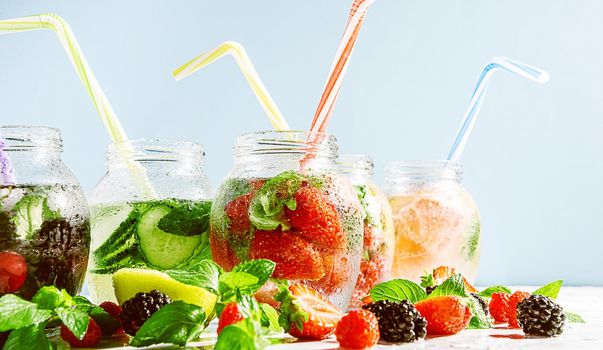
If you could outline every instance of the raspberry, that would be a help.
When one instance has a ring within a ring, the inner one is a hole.
[[[62,339],[68,342],[72,347],[79,348],[92,348],[96,346],[100,341],[102,337],[101,327],[91,318],[88,325],[86,332],[84,336],[81,340],[76,337],[65,325],[61,325],[60,335]]]
[[[460,298],[455,296],[442,296],[426,299],[419,302],[415,306],[419,312],[427,321],[427,335],[450,335],[455,334],[466,328],[470,320],[471,316],[470,308],[462,303]]]
[[[508,307],[506,311],[506,316],[509,327],[514,328],[520,328],[519,324],[517,320],[517,305],[526,298],[530,296],[530,293],[525,292],[521,291],[516,291],[510,296],[509,301]]]
[[[25,281],[27,276],[28,270],[25,258],[16,252],[8,251],[0,252],[0,295],[9,293],[13,293],[19,290]]]
[[[372,312],[365,310],[352,310],[339,321],[335,332],[337,340],[342,348],[361,349],[369,348],[377,344],[380,336],[378,322],[376,317]]]
[[[411,302],[405,300],[400,302],[384,301],[380,301],[364,305],[363,309],[370,311],[375,315],[378,321],[381,340],[382,339],[389,342],[411,342],[426,337],[426,319],[420,315],[416,308]]]
[[[122,309],[118,304],[109,301],[105,301],[98,306],[108,313],[110,317],[108,318],[102,315],[92,316],[101,328],[103,336],[111,336],[117,333],[122,333],[125,331],[121,327],[121,320],[120,316]]]
[[[171,303],[171,299],[166,295],[156,290],[153,290],[148,293],[138,293],[132,298],[123,303],[123,309],[120,315],[122,326],[125,332],[133,336],[134,336],[139,329],[144,323],[148,319],[156,312],[164,306]]]
[[[561,306],[557,304],[549,297],[538,295],[532,295],[525,299],[517,305],[517,319],[525,334],[539,336],[543,336],[550,337],[560,335],[563,331],[566,317]]]
[[[231,222],[229,231],[236,234],[242,234],[248,231],[251,225],[248,212],[250,203],[253,193],[249,193],[238,197],[232,201],[228,203],[225,207],[225,212]]]
[[[268,259],[276,262],[276,267],[272,277],[280,279],[309,280],[317,280],[321,278],[325,275],[325,268],[321,257],[311,244],[298,234],[292,231],[283,232],[279,231],[256,231],[251,247],[250,254],[250,259]]]
[[[102,302],[99,306],[103,309],[111,316],[115,319],[119,321],[120,319],[120,315],[122,311],[122,308],[117,304],[113,302],[109,301]]]
[[[503,323],[507,322],[507,318],[506,311],[509,306],[509,299],[510,295],[507,293],[493,293],[489,305],[489,311],[492,317],[494,318],[495,322]]]
[[[287,208],[286,211],[291,224],[296,229],[306,238],[310,241],[326,248],[343,248],[345,241],[344,233],[340,225],[338,213],[335,207],[328,197],[321,190],[308,186],[300,187],[296,194],[296,209],[292,211]]]
[[[217,332],[219,335],[224,327],[237,323],[245,318],[236,302],[231,302],[225,306],[220,315],[218,325]]]

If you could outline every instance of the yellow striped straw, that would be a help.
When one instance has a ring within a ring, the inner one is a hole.
[[[46,29],[52,30],[57,36],[67,54],[79,77],[90,97],[107,131],[113,142],[120,143],[128,140],[127,136],[112,108],[106,96],[88,64],[78,43],[68,23],[58,15],[51,13],[42,14],[5,20],[0,20],[0,34],[5,34]],[[136,182],[146,197],[155,198],[155,192],[146,176],[145,170],[138,164],[131,161],[127,161]],[[124,148],[124,159],[127,159],[125,154],[129,151]]]
[[[278,131],[290,129],[288,124],[264,85],[254,66],[244,48],[241,44],[231,41],[226,41],[213,50],[196,57],[174,71],[173,75],[176,80],[180,80],[191,75],[200,69],[220,59],[228,54],[233,56],[250,87],[265,111],[274,129]]]

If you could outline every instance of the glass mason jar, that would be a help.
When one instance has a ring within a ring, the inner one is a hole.
[[[396,235],[396,248],[393,269],[393,276],[418,281],[422,275],[442,265],[454,268],[472,283],[476,277],[480,255],[480,215],[475,201],[462,184],[462,166],[458,163],[446,161],[402,161],[389,163],[385,168],[386,190],[393,213]]]
[[[356,283],[355,289],[350,302],[350,308],[359,308],[362,304],[362,298],[366,296],[375,284],[389,280],[391,276],[391,272],[394,255],[395,237],[391,208],[386,196],[373,181],[374,165],[370,157],[363,155],[340,155],[338,161],[338,167],[341,173],[347,176],[351,181],[355,188],[364,213],[364,238],[363,251],[359,274]]]
[[[211,205],[211,191],[203,167],[204,152],[199,144],[182,141],[150,140],[132,140],[109,145],[107,159],[108,171],[93,190],[90,199],[92,234],[91,255],[88,277],[88,281],[91,297],[96,302],[116,299],[112,285],[112,274],[122,268],[148,268],[158,270],[177,269],[197,260],[210,258],[208,242],[209,213]]]
[[[2,175],[0,179],[0,294],[13,293],[29,299],[43,286],[51,285],[66,289],[70,294],[74,295],[80,292],[85,275],[90,243],[90,228],[88,207],[80,185],[72,173],[61,160],[62,146],[60,131],[52,128],[28,126],[2,126],[0,130],[0,154]]]
[[[251,259],[269,259],[277,263],[273,277],[306,283],[317,289],[343,310],[347,308],[358,274],[362,247],[363,227],[361,207],[353,187],[346,177],[338,173],[336,168],[337,146],[334,136],[322,135],[322,142],[313,148],[306,145],[307,133],[298,131],[264,131],[244,134],[237,139],[234,151],[234,167],[218,190],[212,209],[210,223],[210,242],[213,260],[229,271],[239,262]],[[299,170],[302,162],[304,171]]]

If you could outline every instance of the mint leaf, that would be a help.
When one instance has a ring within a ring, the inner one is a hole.
[[[421,286],[411,281],[404,279],[396,279],[375,285],[370,291],[370,295],[373,301],[387,300],[396,301],[408,300],[413,303],[413,304],[426,298],[427,298],[427,294]]]
[[[265,303],[260,304],[261,311],[262,309],[261,323],[263,327],[267,327],[270,331],[277,332],[282,332],[283,330],[279,323],[279,314],[276,309],[275,309],[270,305]]]
[[[12,294],[8,294],[0,297],[0,332],[18,329],[42,323],[51,318],[52,312],[48,310],[39,309],[36,304],[24,300]]]
[[[433,274],[427,274],[423,276],[422,275],[420,286],[425,287],[423,288],[431,287],[435,285]]]
[[[60,307],[56,309],[56,313],[66,327],[79,339],[83,339],[90,321],[90,317],[87,313],[74,309]]]
[[[469,230],[470,230],[469,236],[465,244],[461,249],[462,253],[467,260],[471,260],[475,257],[478,252],[479,244],[480,243],[481,227],[479,216],[476,218],[474,218],[473,222]]]
[[[271,342],[263,335],[265,335],[259,323],[250,319],[246,319],[228,326],[223,329],[219,335],[214,350],[262,350],[269,346]]]
[[[249,294],[254,293],[262,287],[272,275],[277,264],[267,259],[257,259],[255,260],[250,260],[242,263],[238,265],[233,268],[232,272],[242,272],[247,273],[258,278],[258,282],[254,285],[248,289]]]
[[[34,235],[40,228],[43,222],[52,220],[59,217],[59,213],[49,209],[47,202],[47,198],[42,196],[31,194],[22,197],[15,205],[13,209],[14,213],[12,220],[15,225],[17,235],[23,239],[32,239]]]
[[[558,280],[553,282],[549,283],[533,292],[532,295],[540,295],[549,297],[553,299],[556,299],[562,286],[563,282],[562,280]]]
[[[458,274],[455,274],[447,279],[434,290],[429,294],[428,298],[440,296],[456,295],[462,297],[469,297],[465,289],[464,281],[462,275]]]
[[[288,283],[285,279],[284,281],[276,281],[276,284],[280,291],[275,296],[276,301],[280,302],[279,325],[288,332],[294,324],[299,330],[303,330],[303,323],[309,319],[309,314],[299,307],[298,301],[296,299],[291,293],[288,287]]]
[[[182,283],[204,288],[215,294],[218,294],[219,282],[219,278],[222,272],[222,270],[217,264],[210,260],[201,260],[183,269],[176,269],[163,271],[174,279]]]
[[[493,293],[505,293],[510,294],[513,292],[508,287],[502,286],[492,286],[485,289],[479,293],[480,296],[486,298],[491,298]]]
[[[36,325],[31,325],[11,331],[7,340],[2,349],[12,350],[10,349],[25,349],[48,350],[53,350],[54,348],[47,338],[45,331],[46,323],[41,323]]]
[[[39,308],[49,310],[53,310],[61,306],[65,306],[69,307],[74,305],[73,299],[65,289],[60,290],[54,286],[46,286],[39,289],[32,299],[32,302],[38,305]]]
[[[121,327],[120,323],[103,309],[100,307],[90,302],[89,300],[82,296],[74,296],[73,300],[76,306],[75,307],[78,311],[82,312],[88,315],[100,326],[103,331],[103,335],[110,335],[114,334],[115,330]]]
[[[189,236],[200,235],[209,230],[209,219],[212,203],[209,201],[198,202],[182,201],[173,201],[172,205],[173,207],[169,213],[160,219],[156,227],[163,231],[176,235]]]
[[[469,329],[487,329],[492,327],[487,316],[481,306],[478,300],[472,295],[468,296],[470,297],[464,298],[467,302],[467,304],[471,310],[472,316],[469,323],[467,327]]]
[[[140,347],[161,343],[169,343],[181,346],[185,346],[189,342],[198,338],[204,329],[205,313],[201,307],[180,301],[176,301],[164,306],[151,316],[142,326],[131,341],[130,345]]]
[[[566,321],[569,323],[586,323],[586,322],[582,317],[577,314],[565,311],[564,313],[566,317]]]
[[[295,194],[305,179],[302,175],[294,171],[286,171],[274,177],[268,179],[256,194],[250,203],[249,212],[249,217],[251,222],[257,229],[264,230],[273,230],[281,226],[283,230],[288,230],[290,226],[284,215],[284,208],[286,207],[290,210],[295,210],[297,204],[295,198]]]
[[[247,294],[249,290],[253,290],[258,283],[259,279],[251,274],[244,272],[228,272],[223,274],[219,278],[219,284],[218,291],[220,296],[223,301],[227,301],[233,299],[235,295],[236,291]]]

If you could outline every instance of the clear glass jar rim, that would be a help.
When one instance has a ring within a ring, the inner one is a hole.
[[[176,160],[183,157],[203,159],[205,155],[203,147],[198,143],[190,141],[158,139],[135,139],[109,144],[107,150],[107,157],[110,162],[112,159],[121,160],[125,156],[131,159],[141,161],[151,161]]]
[[[386,164],[384,169],[385,175],[390,177],[403,176],[436,176],[444,178],[462,178],[463,166],[458,162],[446,160],[406,160],[404,161],[393,161]]]
[[[337,167],[345,173],[361,173],[373,176],[374,172],[374,163],[371,157],[367,155],[361,154],[339,154],[337,161]]]
[[[9,150],[12,148],[27,148],[32,149],[37,148],[58,149],[58,150],[62,149],[61,129],[46,126],[30,125],[0,125],[0,139],[5,145],[5,150]]]
[[[265,131],[257,131],[244,133],[237,137],[235,141],[234,152],[235,157],[247,155],[252,153],[259,154],[292,154],[305,153],[322,154],[332,157],[336,156],[338,149],[336,136],[325,133],[317,133],[317,139],[321,140],[320,144],[314,146],[307,143],[310,134],[308,131],[294,130],[285,130],[281,131],[271,130]]]

